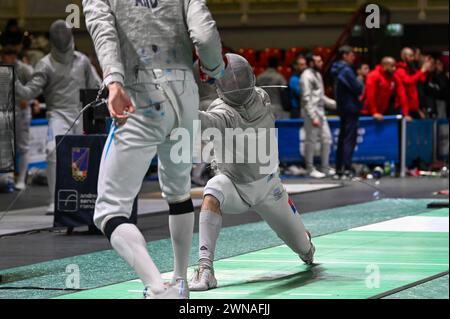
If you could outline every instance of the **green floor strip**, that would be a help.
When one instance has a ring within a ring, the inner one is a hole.
[[[441,209],[433,210],[429,212],[421,214],[421,216],[436,217],[448,217],[449,215],[449,209],[447,208],[443,208]]]
[[[192,299],[233,299],[237,298],[254,299],[278,298],[289,299],[312,298],[337,298],[354,299],[369,298],[443,272],[448,271],[449,243],[449,232],[355,231],[349,230],[319,237],[314,240],[317,248],[316,265],[312,267],[304,266],[295,254],[285,245],[249,253],[221,260],[215,263],[216,274],[221,287],[207,292],[192,293]],[[106,298],[123,299],[142,298],[142,285],[139,280],[132,281],[101,288],[75,293],[61,297],[73,299],[102,299]]]
[[[386,297],[386,299],[449,299],[449,275],[433,280],[417,286]]]
[[[68,291],[46,290],[25,290],[19,288],[24,287],[57,288],[63,290],[66,286],[66,281],[70,272],[66,272],[68,266],[75,265],[79,267],[80,273],[80,289],[90,289],[108,286],[130,280],[136,277],[134,273],[122,259],[118,257],[116,253],[110,250],[98,252],[9,269],[1,270],[0,275],[4,278],[0,288],[0,298],[51,298],[69,293]],[[303,219],[307,228],[311,230],[314,237],[404,216],[409,216],[431,211],[426,208],[431,199],[385,199],[361,204],[341,207],[304,214]],[[225,228],[221,232],[216,255],[218,259],[222,259],[276,246],[283,244],[264,222],[255,223]],[[150,242],[148,247],[157,265],[162,272],[172,271],[172,247],[169,239]],[[195,264],[197,255],[198,235],[195,234],[191,254],[190,265]],[[18,288],[14,290],[1,290],[5,286]],[[297,206],[301,211],[301,202],[297,202]]]

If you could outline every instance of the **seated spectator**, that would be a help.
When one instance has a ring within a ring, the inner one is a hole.
[[[278,63],[278,59],[274,57],[270,57],[268,60],[268,68],[262,73],[258,76],[256,80],[257,86],[266,86],[287,85],[286,81],[282,75],[277,71]],[[281,95],[281,88],[265,88],[264,90],[268,93],[271,101],[272,110],[276,119],[289,119],[289,113],[285,111],[282,106]]]
[[[376,120],[381,121],[384,119],[384,115],[390,113],[398,113],[395,111],[389,111],[395,107],[393,97],[397,96],[401,106],[401,110],[408,120],[411,120],[408,113],[408,102],[403,84],[396,72],[395,59],[391,57],[384,57],[382,60],[380,65],[377,65],[375,69],[368,74],[366,82],[366,86],[364,96],[364,107],[361,114],[373,116]]]

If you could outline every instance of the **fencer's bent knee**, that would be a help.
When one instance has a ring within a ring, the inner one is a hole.
[[[209,211],[220,214],[220,203],[218,199],[214,196],[210,194],[208,194],[204,196],[202,206],[202,211],[204,210]]]

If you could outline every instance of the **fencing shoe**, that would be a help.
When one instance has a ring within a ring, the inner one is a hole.
[[[311,247],[308,253],[304,255],[299,255],[303,262],[308,265],[312,265],[314,262],[315,247],[313,243],[312,244],[312,239],[311,235],[309,231],[306,231],[311,245]]]
[[[217,281],[214,274],[214,270],[212,268],[205,266],[199,266],[196,270],[195,268],[194,274],[189,284],[189,288],[193,291],[205,291],[211,289],[213,289],[217,287]]]
[[[309,177],[317,179],[321,179],[326,177],[326,174],[323,173],[318,171],[319,170],[314,169],[310,171],[308,175]]]
[[[145,288],[143,293],[145,299],[189,299],[189,289],[186,283],[186,280],[179,279],[172,283],[165,283],[165,289],[161,292],[156,293],[152,292],[150,288],[148,287]]]
[[[22,182],[17,182],[14,187],[16,190],[21,191],[26,189],[26,185],[25,182],[20,181]]]

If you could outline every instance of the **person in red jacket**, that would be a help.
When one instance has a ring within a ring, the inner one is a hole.
[[[401,57],[402,61],[397,63],[396,67],[397,67],[396,75],[400,78],[405,88],[405,92],[408,100],[408,108],[409,106],[408,115],[409,115],[415,118],[424,118],[425,116],[424,112],[420,108],[420,104],[418,90],[417,86],[419,82],[425,82],[429,71],[431,67],[430,61],[426,60],[422,65],[420,70],[417,70],[414,66],[415,59],[414,55],[414,51],[410,48],[406,47],[401,52]]]
[[[384,114],[388,112],[394,94],[396,95],[403,114],[410,121],[408,102],[404,86],[402,82],[396,73],[395,59],[391,57],[384,57],[382,60],[380,65],[377,65],[375,69],[368,74],[366,81],[366,85],[364,97],[364,107],[362,111],[363,114],[373,116],[375,120],[382,121],[384,118]]]

